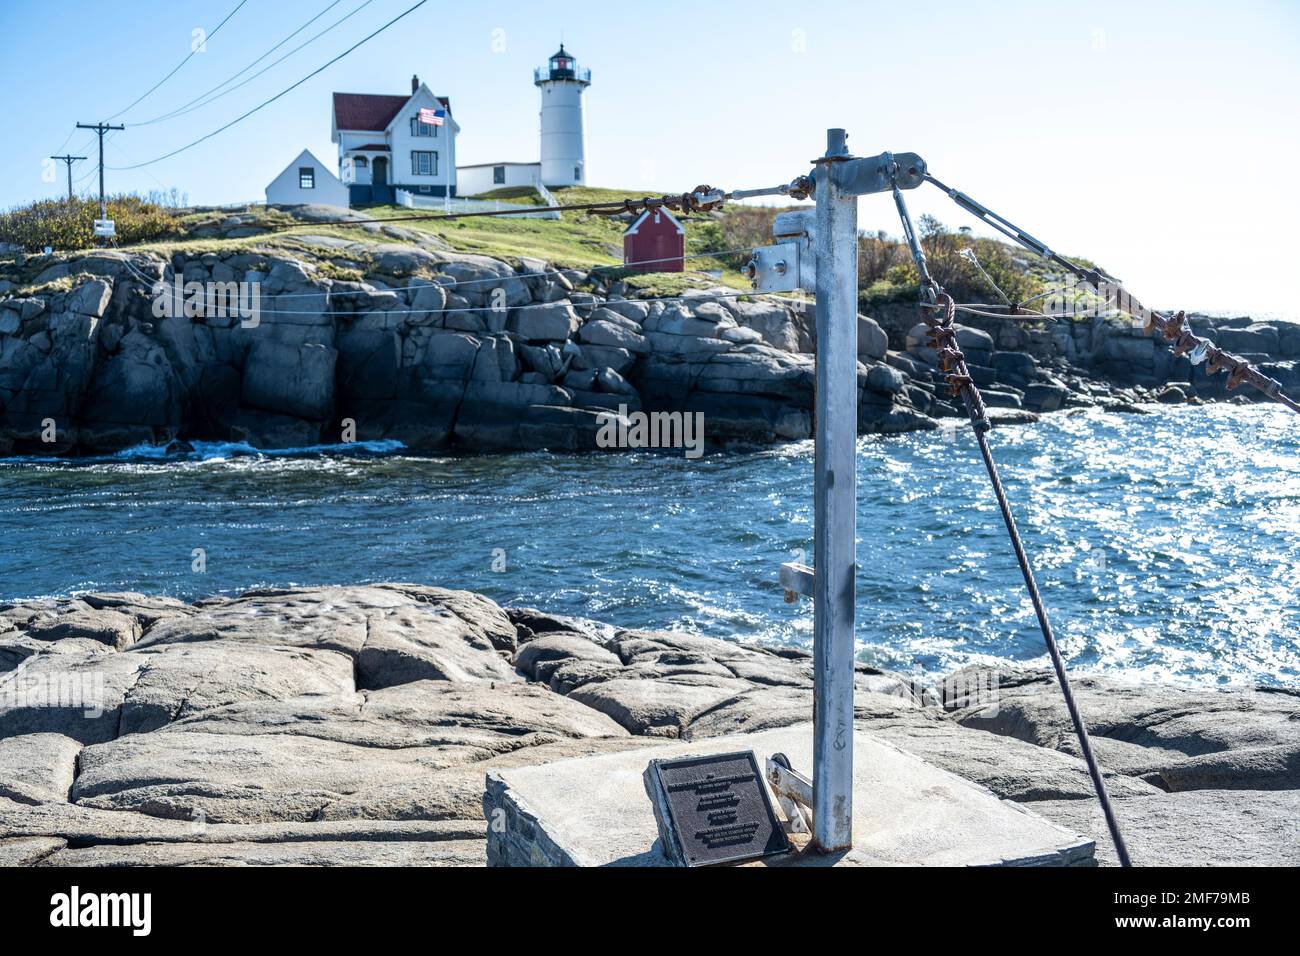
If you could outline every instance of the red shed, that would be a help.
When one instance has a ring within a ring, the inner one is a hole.
[[[668,209],[662,208],[644,211],[629,227],[624,234],[624,263],[626,267],[649,272],[684,272],[684,228]]]

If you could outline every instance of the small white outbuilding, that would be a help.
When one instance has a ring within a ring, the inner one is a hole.
[[[265,192],[267,205],[287,205],[316,204],[349,208],[349,190],[335,175],[308,150],[304,149],[266,188]]]

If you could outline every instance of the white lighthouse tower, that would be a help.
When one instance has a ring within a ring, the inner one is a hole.
[[[582,93],[590,83],[590,70],[580,70],[574,57],[561,45],[559,51],[550,58],[547,67],[535,69],[535,85],[541,90],[540,121],[540,136],[541,182],[548,187],[565,187],[583,184],[586,180],[583,130]]]

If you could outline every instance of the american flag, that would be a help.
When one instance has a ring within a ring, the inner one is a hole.
[[[418,113],[418,121],[423,124],[434,126],[443,126],[446,114],[444,109],[421,108]]]

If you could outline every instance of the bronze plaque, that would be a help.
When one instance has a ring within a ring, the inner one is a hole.
[[[647,775],[665,849],[671,860],[688,867],[756,859],[790,851],[790,844],[774,810],[753,752],[651,761]]]

